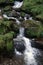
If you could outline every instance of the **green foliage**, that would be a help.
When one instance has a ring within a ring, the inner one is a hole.
[[[8,28],[9,30],[12,23],[11,21],[0,20],[0,34],[5,34],[8,30]]]
[[[0,35],[0,50],[4,50],[2,49],[6,48],[6,51],[11,52],[13,51],[13,38],[14,32],[8,32],[10,33],[6,33],[5,35]]]
[[[42,21],[43,24],[43,13],[40,14],[35,17]]]
[[[20,12],[20,14],[23,18],[25,15],[25,13],[24,12]]]
[[[4,35],[4,39],[7,41],[12,40],[14,35],[14,32],[10,31],[12,32],[7,33]]]
[[[0,34],[5,34],[7,31],[7,27],[3,25],[1,25],[0,28]]]
[[[36,27],[35,29],[35,27],[31,28],[33,27],[29,28],[25,31],[26,36],[29,37],[33,37],[34,39],[34,37],[38,38],[41,37],[39,38],[43,37],[43,32],[42,27],[40,28]]]
[[[7,0],[9,1],[5,0],[0,0],[0,3],[8,3],[6,2],[11,3],[15,2],[13,1],[15,0]]]
[[[5,26],[10,28],[10,27],[12,23],[12,21],[3,21],[2,25],[3,24]]]
[[[11,10],[11,6],[9,5],[10,6],[5,6],[3,9],[3,11],[6,11]]]
[[[0,35],[0,49],[3,49],[5,46],[4,36],[2,35]]]
[[[22,9],[28,11],[26,12],[31,12],[34,16],[35,14],[35,16],[40,14],[43,13],[43,0],[24,0],[24,2],[22,8]]]

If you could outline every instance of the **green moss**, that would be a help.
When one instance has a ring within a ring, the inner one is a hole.
[[[38,27],[42,24],[41,23],[34,20],[26,20],[28,21],[23,21],[22,26],[26,27],[24,28],[33,27]]]

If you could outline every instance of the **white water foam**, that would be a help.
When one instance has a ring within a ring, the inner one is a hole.
[[[23,38],[25,42],[26,49],[24,53],[24,58],[26,65],[37,65],[37,63],[34,57],[33,50],[31,46],[30,40],[28,38],[24,37]]]
[[[17,55],[21,55],[23,54],[15,49],[16,56]]]
[[[19,26],[20,22],[17,18],[11,17],[9,17],[5,14],[3,14],[3,17],[9,20],[10,19],[16,20],[16,22]]]
[[[22,2],[16,1],[15,0],[13,8],[15,9],[16,8],[20,8],[22,6],[23,2],[22,0]]]

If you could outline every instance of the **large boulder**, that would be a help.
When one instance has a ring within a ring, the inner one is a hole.
[[[43,27],[40,21],[30,20],[26,20],[28,21],[23,21],[22,26],[24,26],[25,30],[25,36],[27,37],[31,37],[29,38],[34,37],[43,37]]]

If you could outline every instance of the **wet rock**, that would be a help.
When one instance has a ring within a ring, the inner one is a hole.
[[[17,39],[19,38],[15,39],[14,40],[14,48],[18,51],[22,53],[23,53],[25,49],[25,45],[24,44],[25,42],[21,39]]]
[[[17,51],[22,52],[26,49],[25,48],[24,44],[16,44],[15,49],[16,47]]]

